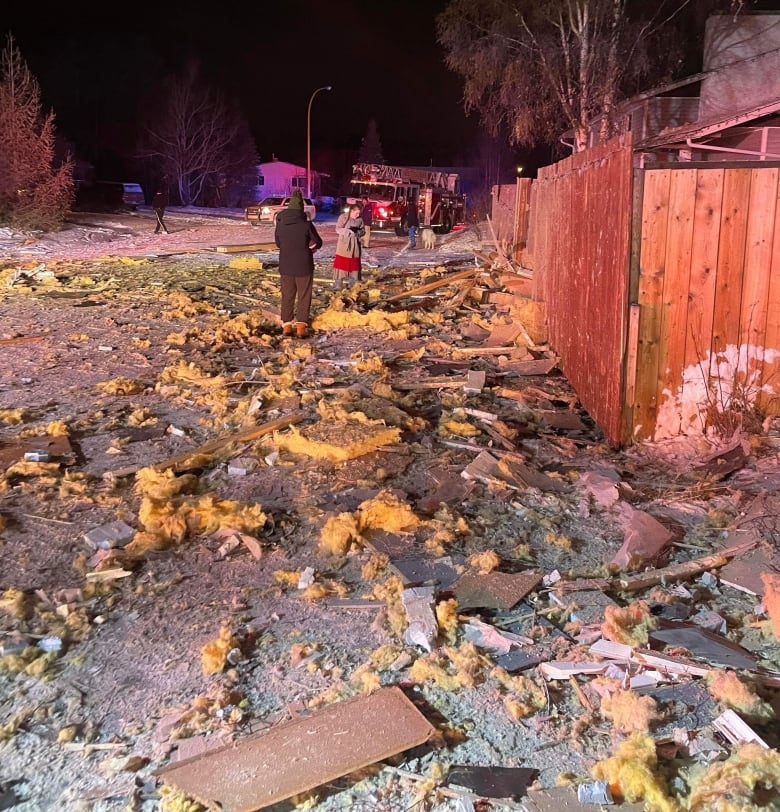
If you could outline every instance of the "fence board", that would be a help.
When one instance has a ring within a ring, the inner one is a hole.
[[[769,260],[769,287],[767,293],[767,313],[764,343],[765,349],[764,362],[761,372],[761,391],[758,398],[758,407],[768,414],[776,415],[780,413],[780,182],[779,180],[775,200],[774,237],[771,256]]]
[[[690,286],[691,263],[697,174],[696,170],[687,169],[673,172],[670,179],[669,193],[670,197],[668,214],[669,218],[666,248],[660,335],[658,347],[658,407],[656,421],[656,432],[662,430],[671,435],[679,434],[681,425],[680,392],[685,360],[685,339],[687,331],[688,303],[688,293]]]
[[[721,213],[721,222],[713,321],[712,354],[709,374],[725,382],[729,374],[728,367],[735,365],[739,344],[740,333],[739,328],[749,202],[751,174],[749,169],[728,170],[725,175],[723,205]],[[727,363],[719,370],[719,366],[724,359]]]
[[[641,309],[637,353],[638,378],[636,383],[633,416],[634,431],[644,437],[651,436],[655,428],[658,403],[657,383],[658,379],[663,289],[665,268],[671,169],[648,171],[645,176],[642,215],[642,234],[640,254],[640,279],[637,299]]]
[[[707,371],[711,345],[720,226],[720,213],[723,201],[724,169],[713,168],[697,172],[692,243],[690,280],[688,295],[688,315],[685,336],[685,351],[680,408],[682,416],[681,431],[685,433],[702,429],[701,405],[707,400]]]

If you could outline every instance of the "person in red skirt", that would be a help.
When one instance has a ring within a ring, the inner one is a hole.
[[[337,221],[336,230],[338,237],[334,259],[334,287],[338,290],[348,288],[361,279],[361,254],[364,229],[361,217],[361,206],[356,203],[351,205],[348,210],[340,215]]]

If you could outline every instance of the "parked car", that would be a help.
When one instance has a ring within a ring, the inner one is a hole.
[[[145,196],[142,188],[139,183],[106,181],[97,181],[93,184],[80,186],[76,195],[75,208],[83,210],[114,211],[135,211],[137,207],[145,205]]]
[[[246,207],[245,212],[246,219],[253,223],[260,223],[269,222],[275,224],[276,220],[276,215],[282,210],[286,208],[290,200],[290,196],[271,196],[265,198],[256,205]],[[316,208],[311,199],[307,198],[303,198],[304,202],[304,211],[308,219],[313,221],[316,217]]]

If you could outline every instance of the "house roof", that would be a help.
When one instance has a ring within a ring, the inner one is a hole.
[[[780,112],[780,97],[774,101],[733,113],[724,118],[714,118],[707,121],[699,121],[670,129],[635,144],[633,148],[642,151],[675,145],[687,145],[687,141],[712,135],[735,126],[764,117],[773,113]]]

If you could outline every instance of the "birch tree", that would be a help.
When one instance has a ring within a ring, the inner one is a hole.
[[[54,112],[43,113],[39,83],[30,72],[10,34],[0,60],[0,222],[24,230],[54,230],[60,227],[73,202],[73,163],[70,157],[57,163],[55,156],[56,136]]]
[[[660,0],[651,4],[626,0],[452,0],[437,18],[437,38],[444,48],[446,65],[464,78],[464,104],[466,111],[479,111],[487,128],[494,133],[506,125],[514,143],[526,145],[557,140],[565,130],[572,130],[575,151],[585,149],[591,121],[600,117],[599,135],[603,139],[612,134],[614,106],[625,93],[637,89],[642,81],[656,80],[670,68],[670,62],[676,54],[674,20],[684,12],[722,5],[718,0]]]
[[[219,91],[202,80],[197,63],[190,63],[181,74],[168,79],[163,97],[166,105],[152,116],[152,122],[145,132],[140,147],[140,156],[152,162],[158,175],[167,177],[169,183],[176,188],[178,198],[182,205],[191,205],[201,198],[206,188],[223,186],[226,178],[230,180],[253,173],[258,160],[245,118],[230,107]]]

